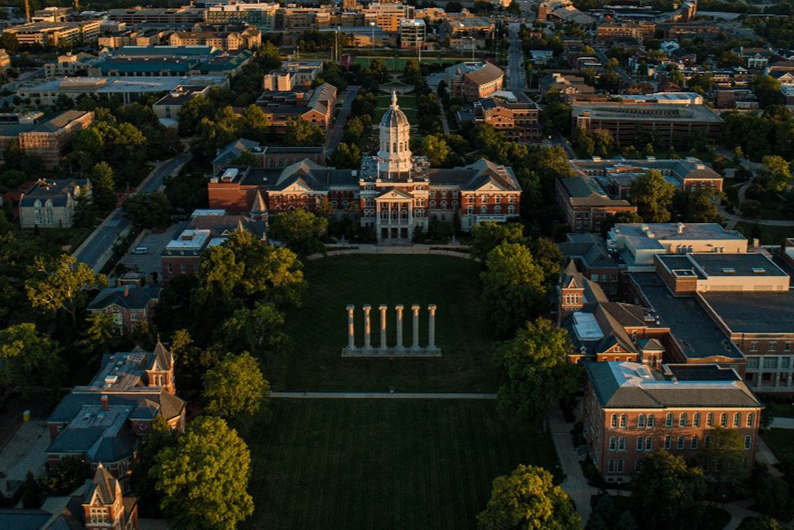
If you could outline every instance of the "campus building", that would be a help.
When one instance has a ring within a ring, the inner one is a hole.
[[[76,22],[32,22],[4,29],[4,33],[15,35],[20,45],[37,45],[47,47],[56,47],[64,43],[74,45],[85,43],[96,42],[99,35],[100,20],[87,20]]]
[[[725,428],[739,433],[748,467],[753,463],[757,446],[762,404],[734,370],[712,364],[694,365],[666,364],[659,371],[636,362],[585,362],[587,382],[584,398],[584,432],[594,465],[601,475],[609,482],[629,481],[639,462],[651,453],[662,449],[688,460],[695,459],[712,444],[715,428]],[[706,468],[706,473],[717,471]]]
[[[27,193],[23,193],[20,199],[19,208],[20,224],[21,228],[70,228],[74,223],[74,219],[77,202],[81,196],[92,197],[91,185],[89,179],[62,179],[56,180],[40,179]]]
[[[459,123],[465,122],[484,123],[489,125],[504,135],[506,139],[512,142],[540,142],[543,131],[539,121],[539,110],[537,104],[533,102],[519,102],[508,93],[509,98],[502,97],[502,93],[497,93],[492,97],[477,101],[469,108],[461,109],[456,116]]]
[[[0,146],[5,147],[17,140],[23,154],[39,158],[46,168],[53,168],[57,166],[61,159],[69,142],[76,133],[86,128],[93,122],[94,113],[90,111],[82,111],[72,110],[60,113],[45,120],[41,119],[45,116],[39,112],[32,112],[24,114],[9,114],[0,116]]]
[[[495,164],[483,159],[467,166],[448,169],[430,168],[425,159],[413,156],[410,150],[410,125],[406,116],[399,108],[395,93],[391,106],[383,116],[379,126],[379,149],[376,156],[365,157],[359,170],[346,170],[324,167],[309,160],[303,160],[284,168],[233,167],[223,168],[210,179],[208,186],[210,208],[221,208],[233,212],[249,212],[258,196],[262,196],[271,214],[303,207],[311,212],[326,201],[331,205],[335,216],[356,215],[362,225],[374,228],[379,241],[390,243],[409,243],[417,226],[426,231],[431,217],[451,223],[458,216],[464,231],[485,220],[504,221],[519,214],[521,188],[511,168]]]
[[[126,284],[113,287],[109,287],[102,289],[87,307],[87,311],[92,314],[100,313],[112,316],[114,322],[118,328],[127,332],[132,332],[139,323],[151,321],[154,315],[155,308],[159,300],[161,288],[153,285],[134,285]]]
[[[445,79],[451,93],[454,97],[459,97],[470,103],[490,96],[495,92],[502,90],[504,82],[504,72],[495,64],[488,62],[465,62],[445,68]]]

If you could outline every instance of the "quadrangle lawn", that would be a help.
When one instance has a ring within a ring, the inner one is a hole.
[[[303,307],[286,312],[286,330],[295,345],[281,357],[265,363],[263,371],[275,390],[308,391],[388,391],[393,386],[396,392],[416,391],[433,392],[491,392],[497,389],[492,366],[493,338],[483,320],[480,308],[480,265],[468,259],[445,256],[410,255],[356,255],[326,257],[305,264],[305,276],[310,286]],[[347,304],[355,304],[356,343],[360,346],[364,342],[363,304],[371,304],[372,345],[378,346],[380,321],[378,305],[389,305],[387,316],[388,343],[393,346],[396,340],[394,304],[404,304],[403,328],[404,344],[410,345],[412,338],[412,319],[410,304],[421,304],[420,321],[420,345],[427,345],[428,303],[437,304],[436,343],[442,350],[442,358],[404,359],[341,358],[341,351],[347,344]]]
[[[244,434],[253,456],[253,471],[249,491],[254,497],[257,511],[240,528],[251,530],[351,530],[377,529],[458,530],[476,528],[476,515],[486,506],[494,477],[511,472],[518,464],[540,465],[557,474],[557,459],[550,436],[527,429],[512,429],[497,417],[495,401],[465,400],[292,400],[276,399],[272,404],[274,419],[269,423],[254,423]]]

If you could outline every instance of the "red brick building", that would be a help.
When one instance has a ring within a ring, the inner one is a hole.
[[[756,451],[762,404],[734,370],[713,365],[665,365],[661,372],[633,362],[585,362],[587,382],[584,398],[584,433],[596,468],[607,481],[625,482],[629,480],[638,463],[650,453],[661,449],[694,460],[713,443],[715,429],[722,428],[737,431],[743,444],[747,465],[752,465]],[[716,470],[706,469],[707,474]]]

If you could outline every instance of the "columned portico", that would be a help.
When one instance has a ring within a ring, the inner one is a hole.
[[[398,190],[389,190],[376,198],[376,232],[379,242],[395,242],[401,240],[409,243],[413,236],[413,198],[409,195]]]

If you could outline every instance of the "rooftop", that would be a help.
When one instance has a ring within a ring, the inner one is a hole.
[[[703,240],[746,241],[745,237],[735,230],[727,230],[717,223],[617,223],[610,233],[610,240],[621,236],[631,241],[633,247],[637,249],[655,249],[662,248],[660,241],[682,241]]]
[[[594,103],[594,104],[575,102],[572,106],[572,117],[577,118],[588,112],[591,118],[604,119],[615,119],[645,121],[660,119],[671,121],[696,121],[716,123],[723,121],[715,112],[705,105],[673,105],[658,103],[627,104],[623,103]]]
[[[711,310],[715,312],[718,316],[733,333],[785,333],[790,334],[794,329],[794,289],[783,292],[706,292],[698,294]]]

